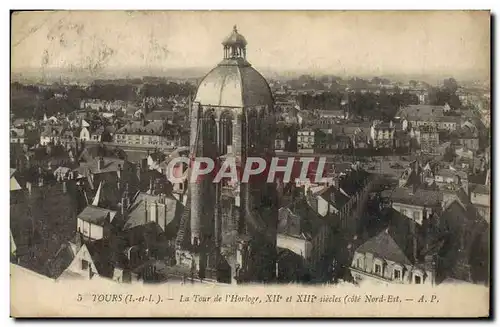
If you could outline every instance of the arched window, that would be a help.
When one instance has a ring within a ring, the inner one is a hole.
[[[233,145],[233,115],[227,111],[222,113],[220,117],[219,126],[219,151],[221,155],[227,154],[227,147]]]
[[[203,146],[207,154],[213,153],[216,147],[217,143],[217,127],[215,119],[215,114],[213,109],[212,109],[205,112],[202,119],[203,129]]]
[[[247,113],[246,117],[247,125],[246,123],[247,129],[247,134],[246,132],[247,138],[247,144],[248,150],[250,153],[254,152],[259,140],[259,132],[258,115],[256,111],[257,110],[249,110]]]

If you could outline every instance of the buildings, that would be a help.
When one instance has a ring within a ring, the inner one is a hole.
[[[439,213],[441,209],[442,197],[441,193],[437,191],[427,190],[419,188],[400,188],[402,187],[389,191],[385,191],[385,194],[389,195],[391,203],[391,207],[402,215],[416,222],[417,224],[422,225],[424,220],[430,217],[435,213]]]
[[[11,240],[11,261],[47,277],[53,277],[51,266],[53,257],[62,245],[74,235],[76,224],[76,216],[81,195],[74,180],[64,180],[56,183],[54,176],[41,171],[27,181],[22,190],[10,191],[14,192],[21,192],[11,199],[10,212],[11,220],[10,224]]]
[[[332,234],[330,226],[327,219],[325,219],[310,207],[306,201],[305,197],[301,196],[300,198],[296,199],[288,206],[280,208],[278,215],[278,225],[277,242],[278,252],[281,249],[286,249],[292,252],[300,258],[302,263],[300,268],[303,275],[308,274],[313,278],[320,278],[324,271],[324,266],[327,252],[330,246],[329,241]],[[289,263],[285,262],[278,262],[278,270],[286,270],[286,267],[290,268]],[[286,280],[286,278],[280,278],[281,281]],[[299,279],[305,276],[299,276]]]
[[[477,184],[472,184],[470,191],[470,201],[475,207],[483,218],[488,222],[490,222],[491,212],[490,206],[491,204],[491,196],[489,186],[485,185]]]
[[[424,105],[420,104],[418,105],[410,105],[399,110],[395,117],[399,118],[404,121],[403,125],[405,129],[408,125],[414,128],[425,126],[431,126],[439,130],[455,131],[460,125],[461,121],[461,117],[448,114],[450,111],[449,105],[442,106]]]
[[[395,148],[395,131],[396,129],[392,121],[388,123],[378,122],[374,122],[371,127],[370,131],[370,135],[373,147],[378,148]]]
[[[477,130],[474,126],[467,125],[469,126],[464,126],[451,133],[450,137],[457,143],[465,148],[470,150],[475,151],[479,150],[479,138]]]
[[[334,185],[327,185],[316,191],[310,190],[308,196],[308,203],[320,216],[332,218],[332,224],[340,228],[347,234],[355,235],[357,231],[359,219],[366,202],[373,183],[373,177],[364,171],[351,168],[348,172],[337,175],[334,179]]]
[[[18,143],[23,144],[25,140],[25,129],[23,128],[11,128],[10,131],[10,142],[13,143]]]
[[[152,121],[150,122],[143,119],[138,121],[131,121],[116,131],[113,137],[113,143],[127,145],[136,145],[156,147],[162,147],[173,148],[180,145],[180,138],[177,130],[166,121]]]
[[[300,130],[299,130],[297,134],[297,141],[298,149],[299,153],[314,153],[315,143],[315,136],[316,132],[313,129],[309,128],[304,128]]]
[[[429,125],[424,125],[417,128],[415,132],[415,137],[419,146],[422,151],[429,153],[435,153],[439,145],[439,134],[437,128],[433,126]]]
[[[378,232],[355,250],[350,269],[355,282],[363,282],[367,281],[385,284],[397,283],[402,284],[420,284],[435,285],[450,279],[476,283],[486,283],[488,279],[488,227],[486,221],[477,214],[474,207],[468,202],[466,194],[461,190],[455,192],[415,191],[405,194],[398,188],[392,192],[392,204],[380,212],[381,225]],[[416,196],[417,200],[410,200],[407,195]],[[424,193],[428,200],[423,201]],[[436,202],[433,198],[441,199]]]
[[[62,144],[74,141],[75,136],[73,131],[62,126],[56,125],[58,126],[47,125],[40,134],[40,145],[46,145],[50,143],[54,145],[58,144]]]
[[[408,230],[404,231],[389,227],[368,240],[355,250],[352,262],[350,268],[351,273],[356,283],[369,282],[377,284],[394,284],[434,285],[436,277],[435,264],[435,258],[431,255],[426,256],[423,260],[419,261],[417,257],[420,255],[421,250],[418,245],[418,237],[415,231]]]

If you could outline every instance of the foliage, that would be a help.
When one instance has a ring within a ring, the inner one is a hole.
[[[83,99],[97,99],[109,101],[114,101],[118,100],[134,102],[139,102],[144,96],[155,97],[188,96],[194,92],[195,87],[188,83],[160,82],[155,84],[149,83],[138,85],[137,80],[118,80],[114,81],[94,81],[89,87],[77,86],[68,86],[55,83],[47,86],[25,85],[17,82],[11,83],[11,111],[16,117],[29,118],[33,117],[40,119],[45,114],[49,117],[58,113],[58,112],[67,114],[80,108],[80,101]]]

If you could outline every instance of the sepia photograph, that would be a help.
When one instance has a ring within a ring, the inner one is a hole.
[[[10,316],[18,317],[488,317],[490,313],[491,246],[491,14],[489,10],[451,11],[106,11],[57,10],[53,11],[11,11],[10,44]]]

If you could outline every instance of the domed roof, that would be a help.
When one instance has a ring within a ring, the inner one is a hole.
[[[249,107],[265,105],[272,105],[273,99],[271,91],[267,82],[264,77],[246,62],[238,60],[225,60],[209,72],[200,83],[194,102],[198,102],[202,105],[207,105],[231,107]]]
[[[247,45],[247,42],[243,35],[242,35],[238,33],[236,25],[234,25],[232,33],[221,43],[225,46],[238,45],[244,47]]]
[[[272,107],[273,101],[273,97],[268,84],[264,77],[254,69],[246,59],[246,51],[245,47],[247,43],[244,37],[237,32],[236,26],[234,26],[232,34],[223,42],[224,48],[224,59],[213,69],[205,76],[198,87],[197,93],[194,101],[198,102],[202,105],[228,107],[250,107],[267,105]]]

